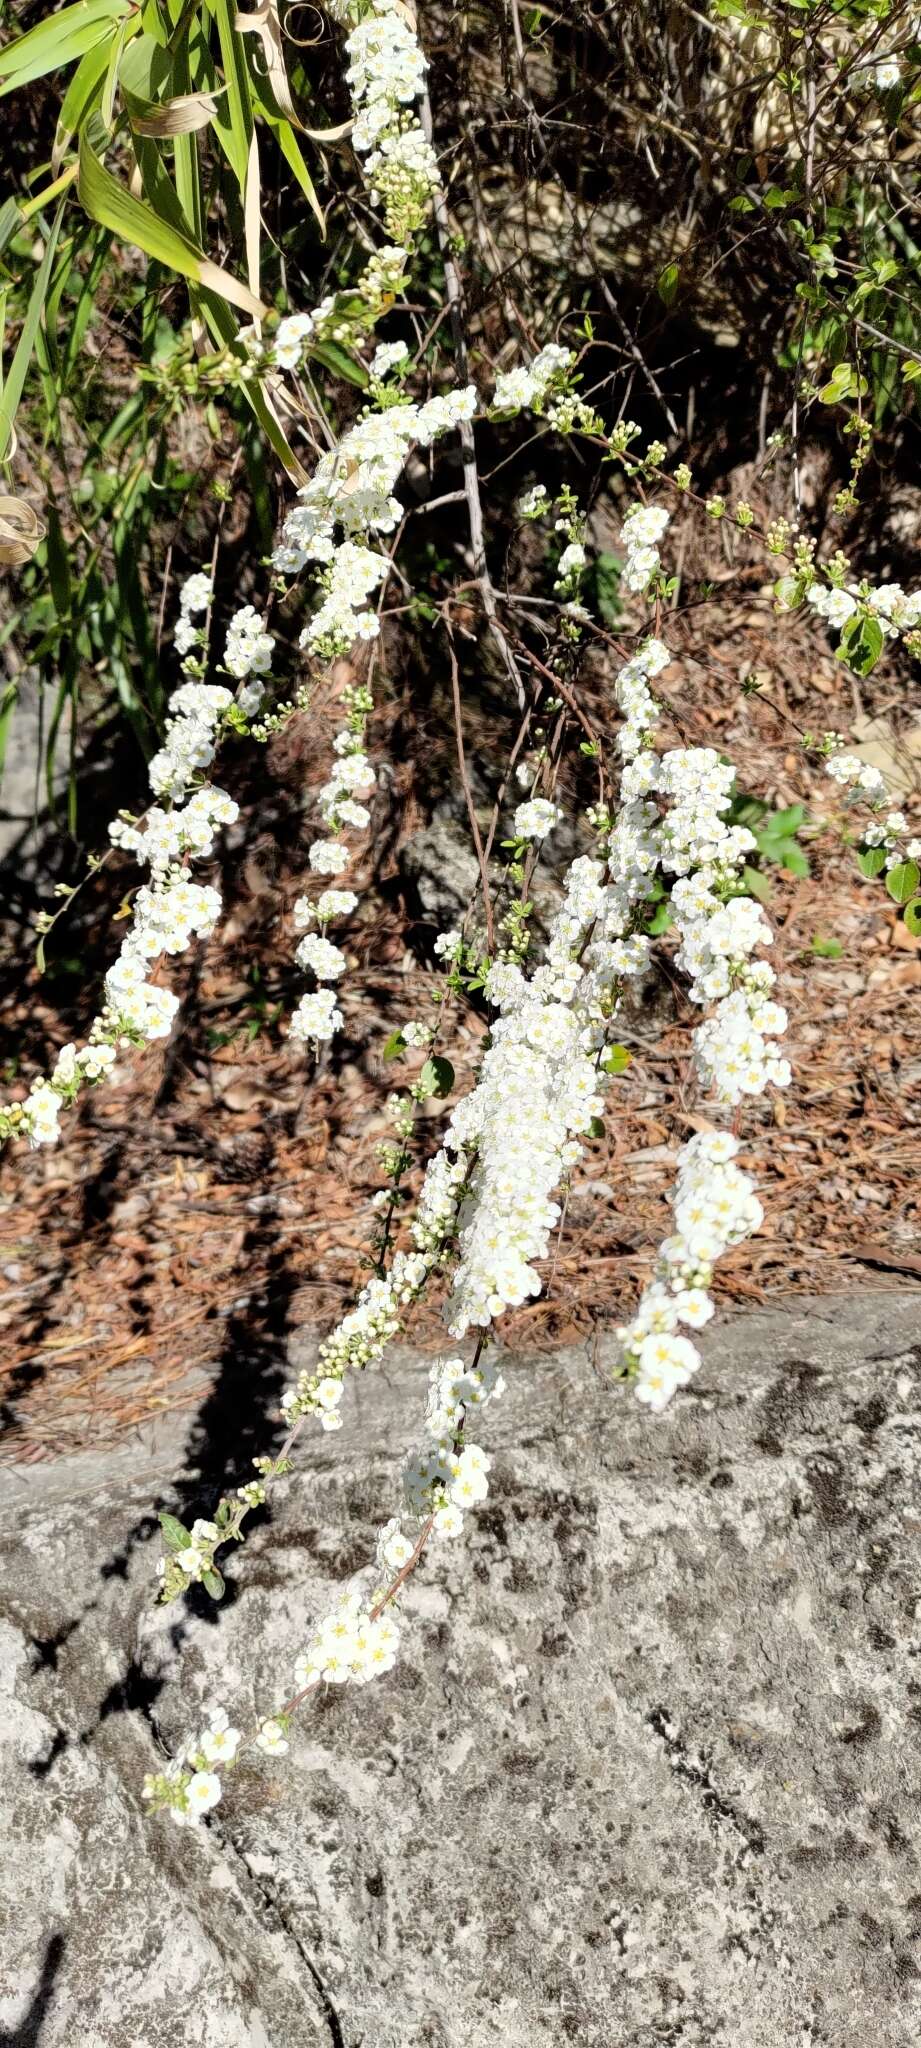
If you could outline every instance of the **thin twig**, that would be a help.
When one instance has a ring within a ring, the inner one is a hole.
[[[487,565],[473,423],[463,420],[459,426],[465,496],[467,503],[473,571],[479,586],[488,627],[516,690],[519,705],[524,710],[526,698],[522,677],[498,618],[496,600]],[[452,239],[447,204],[443,189],[439,188],[434,199],[434,213],[437,237],[444,267],[455,359],[460,381],[465,385],[469,380],[469,363],[466,339],[464,291],[452,251]],[[421,116],[423,131],[429,143],[433,143],[433,123],[430,99],[426,91],[421,102]]]
[[[463,738],[459,669],[450,627],[446,622],[452,682],[452,692],[459,770],[465,797],[470,825],[480,871],[489,955],[495,952],[495,937],[488,869],[467,766]]]

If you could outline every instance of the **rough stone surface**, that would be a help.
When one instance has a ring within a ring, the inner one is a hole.
[[[390,1510],[399,1456],[414,1442],[427,1365],[406,1355],[357,1385],[342,1434],[314,1439],[275,1516],[251,1536],[221,1611],[150,1610],[154,1498],[208,1507],[180,1437],[3,1478],[3,1822],[0,2041],[54,2048],[218,2048],[488,2048],[913,2048],[921,2033],[921,1685],[918,1583],[921,1294],[837,1297],[735,1319],[709,1332],[707,1369],[661,1418],[651,1418],[580,1351],[507,1361],[508,1394],[485,1419],[494,1490],[463,1545],[432,1553],[406,1593],[404,1654],[394,1674],[362,1692],[326,1695],[298,1726],[288,1760],[239,1768],[219,1817],[195,1838],[141,1817],[136,1788],[158,1752],[197,1725],[203,1702],[221,1699],[242,1722],[278,1703],[311,1618],[344,1575],[366,1560],[375,1523]]]

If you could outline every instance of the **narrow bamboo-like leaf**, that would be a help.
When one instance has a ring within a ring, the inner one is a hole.
[[[247,279],[250,290],[258,300],[260,293],[260,242],[261,238],[260,189],[260,166],[257,134],[254,126],[251,136],[244,199],[244,233],[247,268]]]
[[[0,784],[2,779],[12,717],[19,697],[18,687],[17,683],[9,683],[6,688],[0,701]]]
[[[210,125],[217,111],[218,100],[216,95],[202,92],[177,95],[163,103],[133,103],[128,112],[133,131],[148,137],[169,139],[186,137]]]
[[[264,117],[276,136],[279,146],[312,210],[324,240],[326,235],[325,217],[302,152],[290,123],[286,120],[276,118],[262,105]]]
[[[118,82],[118,72],[125,45],[128,23],[124,20],[119,23],[117,31],[112,43],[100,103],[100,113],[105,128],[110,131],[113,123],[114,105]]]
[[[151,104],[157,103],[168,88],[174,72],[174,65],[170,55],[148,31],[142,29],[124,51],[119,68],[119,82],[127,105],[130,99]]]
[[[242,43],[235,29],[233,14],[228,0],[208,0],[209,8],[217,23],[227,97],[215,119],[215,128],[236,176],[241,195],[245,189],[253,123],[252,100],[249,77]]]
[[[254,380],[243,385],[243,395],[270,444],[294,482],[300,487],[308,481],[308,474],[288,442],[274,408],[258,381]],[[209,328],[216,339],[225,345],[232,346],[238,331],[237,324],[229,307],[207,291],[203,293],[202,306]]]
[[[0,459],[6,451],[12,435],[14,418],[19,404],[43,309],[60,230],[63,208],[59,206],[33,287],[19,339],[0,399]]]
[[[0,97],[80,58],[99,38],[107,36],[108,23],[129,13],[125,0],[76,0],[76,4],[44,18],[23,36],[10,41],[0,52]]]
[[[110,41],[113,31],[109,31],[99,42],[86,52],[69,82],[60,108],[52,152],[52,172],[57,174],[72,138],[91,109],[101,97],[102,85],[109,61]]]
[[[53,600],[59,620],[64,621],[69,617],[71,606],[71,582],[69,557],[57,507],[49,501],[48,511],[47,556],[48,578]]]
[[[23,221],[23,213],[17,201],[11,197],[0,206],[0,256],[17,233]]]
[[[335,374],[363,388],[367,388],[368,376],[363,366],[340,345],[332,340],[311,344],[309,351],[310,358],[319,362]]]
[[[106,168],[95,148],[89,129],[80,137],[78,195],[90,217],[111,229],[120,238],[143,250],[146,254],[257,319],[265,316],[266,310],[241,282],[215,264],[186,236],[162,219],[145,200],[134,197]]]

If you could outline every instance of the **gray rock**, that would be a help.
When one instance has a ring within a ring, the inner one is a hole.
[[[415,888],[423,912],[441,929],[451,925],[462,916],[478,885],[479,870],[475,853],[470,842],[469,826],[465,832],[448,811],[437,811],[428,825],[408,838],[400,850],[400,870]]]
[[[140,1817],[137,1785],[158,1754],[198,1725],[203,1703],[221,1699],[243,1724],[280,1700],[311,1619],[368,1552],[417,1428],[427,1366],[406,1353],[357,1384],[342,1434],[313,1439],[279,1506],[231,1567],[228,1604],[205,1615],[149,1607],[154,1541],[148,1503],[191,1481],[177,1436],[4,1479],[7,1788],[2,1872],[10,1913],[0,1972],[0,2039],[106,2048],[316,2042],[376,2048],[748,2048],[907,2048],[919,2039],[921,1704],[916,1576],[921,1294],[837,1297],[732,1319],[707,1333],[707,1369],[661,1418],[651,1418],[580,1351],[507,1360],[508,1392],[484,1422],[493,1490],[463,1544],[431,1554],[406,1591],[403,1654],[390,1677],[358,1693],[325,1695],[296,1726],[289,1759],[239,1767],[213,1823],[194,1837]]]

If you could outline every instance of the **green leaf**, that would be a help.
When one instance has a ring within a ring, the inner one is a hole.
[[[872,847],[857,855],[857,862],[861,872],[868,878],[873,878],[880,874],[885,867],[886,855],[884,848],[880,847]]]
[[[243,385],[243,396],[273,449],[291,478],[299,488],[309,482],[308,473],[289,444],[273,407],[258,382],[254,380]],[[238,327],[230,307],[214,293],[204,291],[202,298],[202,308],[208,326],[215,338],[227,346],[233,347],[238,333]]]
[[[47,511],[48,532],[46,545],[49,582],[58,618],[63,621],[69,617],[71,606],[71,583],[69,557],[58,512],[54,503],[49,500]]]
[[[14,418],[19,404],[43,311],[63,213],[63,206],[59,206],[35,280],[16,349],[0,395],[0,460],[4,455],[11,439]]]
[[[325,217],[291,121],[283,115],[272,94],[269,79],[256,64],[251,67],[249,79],[252,100],[275,135],[280,148],[296,178],[315,216],[322,236],[326,233]]]
[[[191,1542],[191,1534],[178,1519],[166,1511],[160,1511],[159,1518],[165,1544],[172,1551],[179,1551],[188,1547]]]
[[[776,842],[776,851],[772,856],[785,871],[801,877],[808,876],[810,871],[807,857],[793,838],[787,838]]]
[[[367,388],[368,380],[367,373],[361,364],[338,343],[331,341],[324,341],[310,345],[309,354],[311,359],[319,362],[335,374],[363,388]]]
[[[135,197],[106,168],[96,150],[106,139],[96,116],[80,136],[78,195],[87,213],[123,240],[144,251],[149,256],[257,319],[265,317],[267,311],[242,282],[215,264],[190,239],[160,217],[146,201]]]
[[[816,934],[811,938],[811,950],[816,957],[821,958],[835,959],[841,957],[843,950],[842,943],[835,937],[826,937]]]
[[[742,882],[746,891],[757,899],[763,902],[770,900],[771,892],[770,884],[765,876],[749,865],[745,865],[742,871]]]
[[[111,30],[84,55],[70,80],[60,107],[52,152],[52,169],[56,173],[74,135],[81,126],[88,113],[101,96],[103,80],[107,70],[113,35]]]
[[[397,1029],[390,1035],[385,1044],[382,1056],[385,1062],[390,1062],[402,1056],[406,1049],[406,1042],[401,1030]]]
[[[921,380],[921,361],[916,358],[911,358],[903,363],[901,373],[903,381],[910,383]]]
[[[426,1095],[442,1098],[449,1094],[455,1083],[455,1071],[449,1059],[439,1055],[433,1055],[426,1060],[419,1077],[419,1088],[425,1090]]]
[[[325,216],[291,123],[287,120],[274,118],[267,110],[263,109],[267,121],[275,134],[280,147],[304,194],[318,223],[321,235],[325,238],[326,232]]]
[[[220,1572],[215,1567],[202,1572],[201,1582],[205,1589],[214,1600],[219,1601],[223,1597],[225,1590],[225,1582]]]
[[[241,194],[245,189],[253,124],[251,87],[242,40],[235,30],[229,0],[207,0],[208,6],[217,23],[226,88],[226,94],[214,119],[214,128],[234,171]]]
[[[795,804],[770,814],[766,822],[766,828],[774,835],[780,834],[786,836],[799,830],[806,820],[805,807],[801,804]]]
[[[867,676],[875,665],[883,648],[884,640],[882,628],[875,618],[857,614],[846,623],[837,652],[858,675]]]
[[[905,905],[903,912],[903,920],[909,932],[916,937],[921,936],[921,897],[917,897]]]
[[[670,309],[674,304],[677,296],[679,280],[679,265],[674,261],[665,265],[658,278],[656,288],[659,296],[665,306]]]
[[[915,861],[904,861],[898,863],[887,871],[885,884],[888,894],[897,905],[905,905],[915,896],[921,883],[921,869]]]
[[[0,206],[0,255],[2,255],[23,224],[24,217],[17,201],[11,197]]]
[[[76,0],[76,4],[46,16],[24,35],[9,42],[0,52],[0,78],[6,81],[0,88],[0,97],[20,89],[31,82],[78,59],[101,38],[107,38],[109,22],[126,17],[130,11],[124,0]]]
[[[616,1075],[625,1071],[631,1062],[632,1056],[628,1049],[620,1044],[613,1044],[605,1052],[601,1058],[599,1064],[602,1071],[611,1075]]]
[[[2,780],[10,728],[14,711],[19,700],[19,690],[16,682],[11,682],[7,686],[0,701],[0,783]]]

